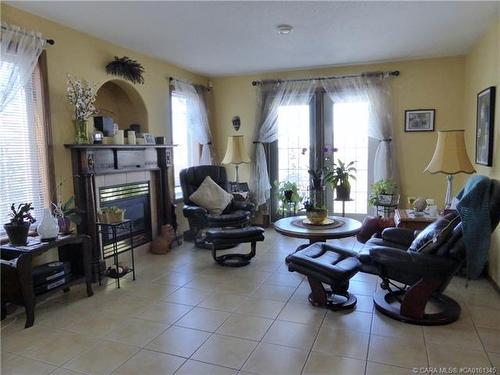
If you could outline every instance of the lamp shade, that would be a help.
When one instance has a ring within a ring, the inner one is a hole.
[[[246,150],[244,142],[244,137],[241,135],[237,136],[228,136],[227,147],[225,155],[222,161],[223,164],[233,164],[250,163],[250,159]]]
[[[459,173],[465,173],[470,174],[476,172],[467,154],[464,136],[464,130],[448,130],[446,131],[438,131],[438,138],[435,150],[432,158],[425,170],[431,173],[443,173],[451,175]]]

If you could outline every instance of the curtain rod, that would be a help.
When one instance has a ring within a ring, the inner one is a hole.
[[[42,37],[37,36],[35,35],[36,37],[40,39],[45,40],[46,43],[50,45],[54,45],[55,43],[56,42],[52,39],[46,39]],[[15,31],[25,35],[30,35],[32,34],[25,31],[21,30],[17,30]],[[8,30],[8,28],[2,25],[1,28],[5,30]]]
[[[383,77],[396,76],[400,76],[400,70],[394,70],[396,71],[378,72],[366,72],[359,74],[340,75],[323,77],[306,78],[296,79],[292,79],[284,80],[278,79],[262,80],[252,81],[252,85],[254,86],[271,83],[296,82],[319,80],[317,81],[336,79],[348,78],[363,77],[377,77],[381,76]]]
[[[201,84],[197,84],[189,81],[180,79],[170,76],[169,78],[169,82],[171,82],[175,80],[178,81],[185,83],[194,85],[195,86],[200,87],[208,91],[211,91],[211,87],[210,86],[206,86]]]

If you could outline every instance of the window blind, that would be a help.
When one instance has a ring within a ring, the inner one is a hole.
[[[0,216],[1,224],[9,222],[10,205],[28,202],[32,202],[35,209],[33,215],[39,220],[42,216],[43,209],[50,206],[48,168],[47,141],[45,132],[42,82],[40,69],[38,65],[34,71],[31,79],[24,88],[19,90],[15,97],[0,115]],[[5,80],[10,73],[12,68],[3,64],[5,68],[0,73],[0,80]],[[0,233],[4,233],[3,224],[0,228]]]

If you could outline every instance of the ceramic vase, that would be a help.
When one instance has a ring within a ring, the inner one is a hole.
[[[59,227],[58,223],[51,213],[50,209],[46,208],[44,211],[44,214],[37,228],[37,231],[40,236],[41,241],[45,241],[44,242],[53,240],[57,238],[59,231]]]

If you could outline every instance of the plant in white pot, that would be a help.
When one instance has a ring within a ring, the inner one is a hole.
[[[395,199],[394,199],[397,188],[397,184],[391,179],[382,179],[371,185],[371,190],[369,200],[370,204],[374,206],[381,205],[389,205],[394,203]]]
[[[11,218],[9,223],[4,224],[4,228],[8,236],[9,240],[12,245],[19,246],[23,246],[27,244],[27,241],[30,225],[34,223],[37,220],[32,216],[31,212],[34,208],[31,203],[22,203],[18,204],[17,209],[14,203],[12,203],[11,208],[10,216]]]

